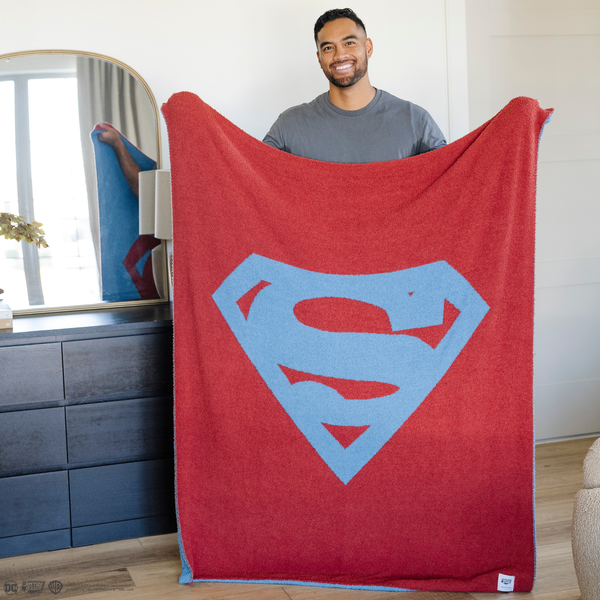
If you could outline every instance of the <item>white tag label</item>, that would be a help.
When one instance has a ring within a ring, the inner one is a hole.
[[[514,590],[514,586],[515,576],[504,575],[500,573],[498,579],[498,591],[507,592],[511,592]]]

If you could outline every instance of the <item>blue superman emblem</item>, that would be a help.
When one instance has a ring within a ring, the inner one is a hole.
[[[366,275],[333,275],[304,270],[252,254],[231,273],[213,295],[213,299],[248,357],[282,406],[319,455],[345,485],[367,464],[424,400],[444,375],[468,341],[490,308],[464,277],[444,261],[395,272]],[[303,301],[324,298],[348,299],[373,305],[386,311],[391,327],[391,334],[324,331],[302,323],[293,311]],[[461,312],[439,343],[434,348],[417,337],[401,332],[443,324],[445,300]],[[337,380],[348,382],[369,382],[379,390],[379,397],[364,399],[349,397],[328,383]],[[340,443],[332,433],[335,427],[357,427],[361,435],[348,445]],[[242,310],[241,301],[250,298],[247,310]]]

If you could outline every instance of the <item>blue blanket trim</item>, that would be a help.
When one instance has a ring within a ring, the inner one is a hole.
[[[179,580],[179,584],[188,584],[193,582],[191,569],[186,557],[181,534],[178,505],[177,504],[177,493],[176,496],[176,514],[177,520],[178,538],[178,542],[180,554],[180,558],[182,563],[182,571]]]
[[[536,484],[535,445],[535,394],[534,390],[535,372],[535,367],[534,365],[532,387],[532,399],[533,421],[533,478],[532,482],[533,500],[533,519],[534,553],[534,574],[533,581],[535,582],[537,574],[537,537],[536,514]],[[537,199],[537,165],[539,161],[539,150],[542,136],[545,126],[551,121],[552,113],[549,115],[543,124],[539,134],[538,141],[536,168],[536,201]],[[535,302],[535,271],[534,273],[534,304]],[[533,352],[535,357],[535,336],[534,341]],[[534,312],[534,331],[535,329],[535,310]],[[536,230],[537,228],[537,216],[536,218]]]
[[[312,587],[320,587],[346,589],[366,590],[371,591],[408,592],[417,591],[408,589],[382,586],[361,586],[310,582],[291,580],[253,580],[219,579],[195,579],[189,582],[182,582],[180,578],[180,583],[204,582],[209,583],[239,583],[262,584],[287,585],[296,585]]]
[[[181,531],[178,498],[178,482],[177,459],[176,426],[176,409],[175,392],[176,388],[173,384],[174,400],[173,406],[174,456],[174,477],[175,483],[174,487],[175,495],[175,503],[177,527],[178,544],[182,566],[182,571],[179,580],[179,584],[189,584],[193,582],[191,568],[185,552]],[[173,330],[173,349],[175,346],[175,330]],[[175,370],[173,364],[173,380],[175,383]]]
[[[174,469],[175,475],[175,502],[177,526],[178,543],[180,555],[180,559],[182,564],[182,571],[179,580],[179,584],[188,584],[193,582],[192,575],[192,571],[186,556],[182,538],[180,521],[178,499],[177,470],[177,446],[175,441],[174,444],[175,467]],[[175,420],[175,401],[173,413],[174,419],[174,439],[176,439],[175,434],[175,429],[176,425]]]

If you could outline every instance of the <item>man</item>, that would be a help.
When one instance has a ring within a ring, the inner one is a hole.
[[[295,155],[331,162],[352,163],[377,162],[404,158],[436,149],[447,144],[442,133],[427,111],[409,102],[402,100],[372,86],[368,74],[368,61],[373,51],[373,43],[367,36],[364,24],[351,8],[329,10],[316,21],[314,32],[319,64],[329,82],[329,90],[311,102],[293,107],[282,113],[263,140],[267,144]]]

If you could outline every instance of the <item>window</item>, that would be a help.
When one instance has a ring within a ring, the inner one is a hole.
[[[39,250],[33,245],[0,239],[0,286],[6,290],[5,298],[13,308],[41,305],[51,306],[64,304],[62,291],[69,285],[72,304],[84,304],[100,302],[99,277],[91,232],[82,153],[76,78],[74,68],[71,73],[5,73],[0,76],[0,210],[21,215],[43,223],[49,248]]]

